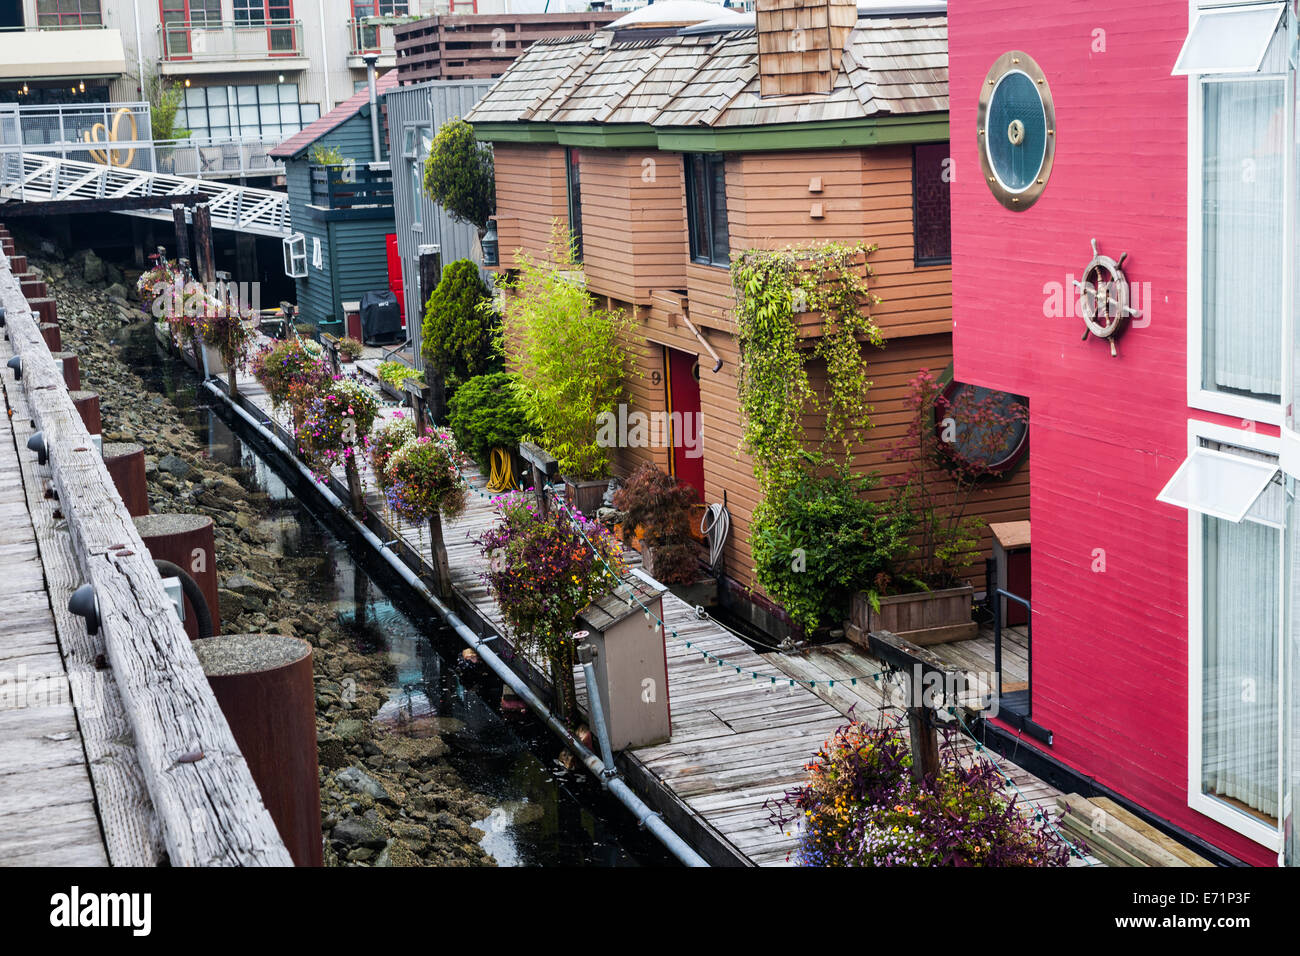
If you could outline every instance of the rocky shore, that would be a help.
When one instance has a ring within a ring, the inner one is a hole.
[[[373,722],[392,689],[393,670],[383,651],[353,647],[331,606],[313,601],[304,582],[320,570],[321,558],[284,554],[268,521],[269,498],[248,486],[242,471],[208,458],[177,407],[163,395],[151,391],[124,359],[120,345],[131,336],[154,334],[134,293],[134,274],[83,250],[67,257],[46,240],[20,236],[18,246],[28,254],[31,270],[42,273],[58,306],[64,349],[78,353],[84,387],[99,392],[105,442],[139,442],[146,450],[151,510],[156,513],[198,513],[213,518],[220,584],[220,611],[225,633],[279,633],[310,640],[314,654],[323,831],[326,865],[439,866],[494,865],[478,843],[482,833],[472,825],[491,811],[485,800],[470,792],[444,758],[448,748],[433,724],[396,731]]]

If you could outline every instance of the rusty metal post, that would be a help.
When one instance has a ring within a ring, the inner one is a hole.
[[[318,762],[311,644],[303,640],[280,635],[223,635],[194,642],[193,646],[265,804],[296,866],[322,866],[323,860]]]
[[[103,448],[103,459],[110,476],[131,517],[138,517],[149,514],[149,504],[147,490],[147,476],[143,445],[136,443],[104,443]]]
[[[69,390],[75,391],[81,389],[81,381],[79,359],[76,352],[53,352],[51,357],[60,362],[65,384]]]
[[[102,424],[98,392],[78,390],[69,392],[69,396],[81,417],[88,432],[93,435],[102,433]]]
[[[211,517],[195,514],[145,514],[134,518],[136,529],[153,557],[171,562],[188,572],[199,586],[209,606],[214,634],[220,634],[221,626],[215,553],[214,525]],[[198,637],[198,617],[188,597],[185,597],[185,628],[192,641]]]

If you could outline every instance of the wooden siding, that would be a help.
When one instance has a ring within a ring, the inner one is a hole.
[[[654,289],[685,289],[688,254],[685,196],[680,154],[645,151],[581,149],[580,184],[585,274],[590,291],[645,305]]]
[[[500,246],[500,261],[506,268],[512,264],[516,248],[533,257],[545,256],[555,218],[568,225],[564,147],[555,146],[519,145],[501,143],[493,146],[497,191],[496,200],[497,218],[509,220],[502,232],[509,236],[510,246],[503,240]]]
[[[732,516],[732,533],[724,557],[727,574],[746,587],[755,587],[748,533],[759,497],[751,459],[743,452],[736,377],[739,358],[733,319],[734,300],[729,269],[690,261],[686,235],[684,171],[677,153],[583,149],[581,159],[585,270],[589,289],[607,304],[636,310],[637,331],[628,345],[636,372],[627,382],[631,408],[649,412],[664,410],[664,345],[701,356],[702,439],[706,501],[726,499]],[[948,266],[914,267],[911,147],[887,148],[728,154],[725,163],[730,246],[732,251],[832,241],[878,244],[868,260],[876,276],[869,285],[882,300],[872,311],[888,340],[884,350],[869,350],[875,429],[855,455],[856,468],[888,478],[902,473],[904,464],[887,460],[889,450],[908,429],[907,384],[922,368],[941,373],[951,361],[951,274]],[[497,144],[498,211],[510,220],[520,243],[532,253],[543,250],[552,217],[566,218],[564,150],[556,146]],[[975,512],[990,521],[1028,519],[1028,463],[1008,480],[991,485],[980,495]],[[656,161],[653,221],[660,230],[643,237],[652,248],[661,237],[679,248],[675,264],[652,255],[646,272],[642,267],[642,228],[633,224],[642,209],[638,184],[645,157]],[[625,476],[646,460],[668,470],[668,448],[620,449],[614,459],[614,472]],[[673,317],[677,289],[686,292],[687,313],[725,363],[718,373],[691,331]],[[984,562],[976,559],[968,578],[982,589]],[[819,439],[821,424],[811,415],[805,423],[811,440]],[[821,371],[810,369],[815,387],[824,380]],[[812,203],[821,203],[821,217],[811,216]],[[986,531],[982,545],[986,555],[992,544]],[[813,178],[820,178],[820,191],[809,191]],[[674,207],[676,236],[669,235]]]
[[[295,280],[298,304],[302,321],[314,323],[343,316],[340,302],[359,299],[363,292],[388,289],[385,236],[396,228],[391,210],[387,218],[334,221],[329,222],[313,218],[307,208],[311,203],[310,171],[311,157],[309,152],[301,158],[286,161],[286,182],[294,231],[302,233],[306,241],[308,277]],[[369,117],[357,113],[320,138],[317,143],[324,148],[337,147],[344,157],[359,164],[372,162],[373,152]],[[322,268],[313,266],[312,239],[319,239],[322,247]],[[381,138],[381,154],[385,144]]]

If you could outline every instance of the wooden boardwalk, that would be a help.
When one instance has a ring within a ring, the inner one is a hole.
[[[8,413],[0,421],[0,609],[4,609],[0,622],[0,866],[106,866],[108,858],[99,822],[89,769],[62,655],[18,455],[12,419]],[[14,407],[8,402],[11,383],[5,379],[7,412]]]
[[[670,633],[667,642],[672,735],[667,743],[624,752],[619,761],[629,781],[709,862],[748,865],[784,865],[790,863],[797,840],[770,823],[771,811],[763,805],[801,783],[806,777],[805,765],[856,704],[855,717],[866,720],[898,715],[868,677],[882,670],[878,662],[843,645],[814,652],[804,657],[757,653],[738,636],[710,618],[698,618],[694,609],[669,592],[664,595],[664,620]],[[507,630],[481,575],[488,564],[473,541],[495,522],[496,513],[477,473],[468,474],[475,486],[466,513],[456,521],[444,522],[444,536],[455,590],[497,631]],[[428,564],[429,542],[425,528],[404,526],[378,496],[367,464],[362,476],[371,508]],[[1019,768],[1002,762],[1033,805],[1055,814],[1056,791]],[[264,420],[287,430],[291,426],[284,411],[274,415],[263,389],[251,376],[240,374],[239,385],[244,400],[261,411]],[[383,419],[408,412],[389,405],[380,411]],[[629,565],[639,565],[639,554],[628,551]]]

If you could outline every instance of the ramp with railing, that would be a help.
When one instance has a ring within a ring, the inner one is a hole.
[[[185,177],[143,169],[127,168],[69,159],[59,155],[9,150],[0,152],[0,214],[7,203],[51,203],[79,201],[103,201],[103,210],[168,221],[173,217],[166,197],[198,194],[206,198],[213,227],[280,238],[290,233],[290,217],[287,193],[221,181]],[[160,200],[157,208],[113,209],[113,200],[140,200],[157,196]]]

